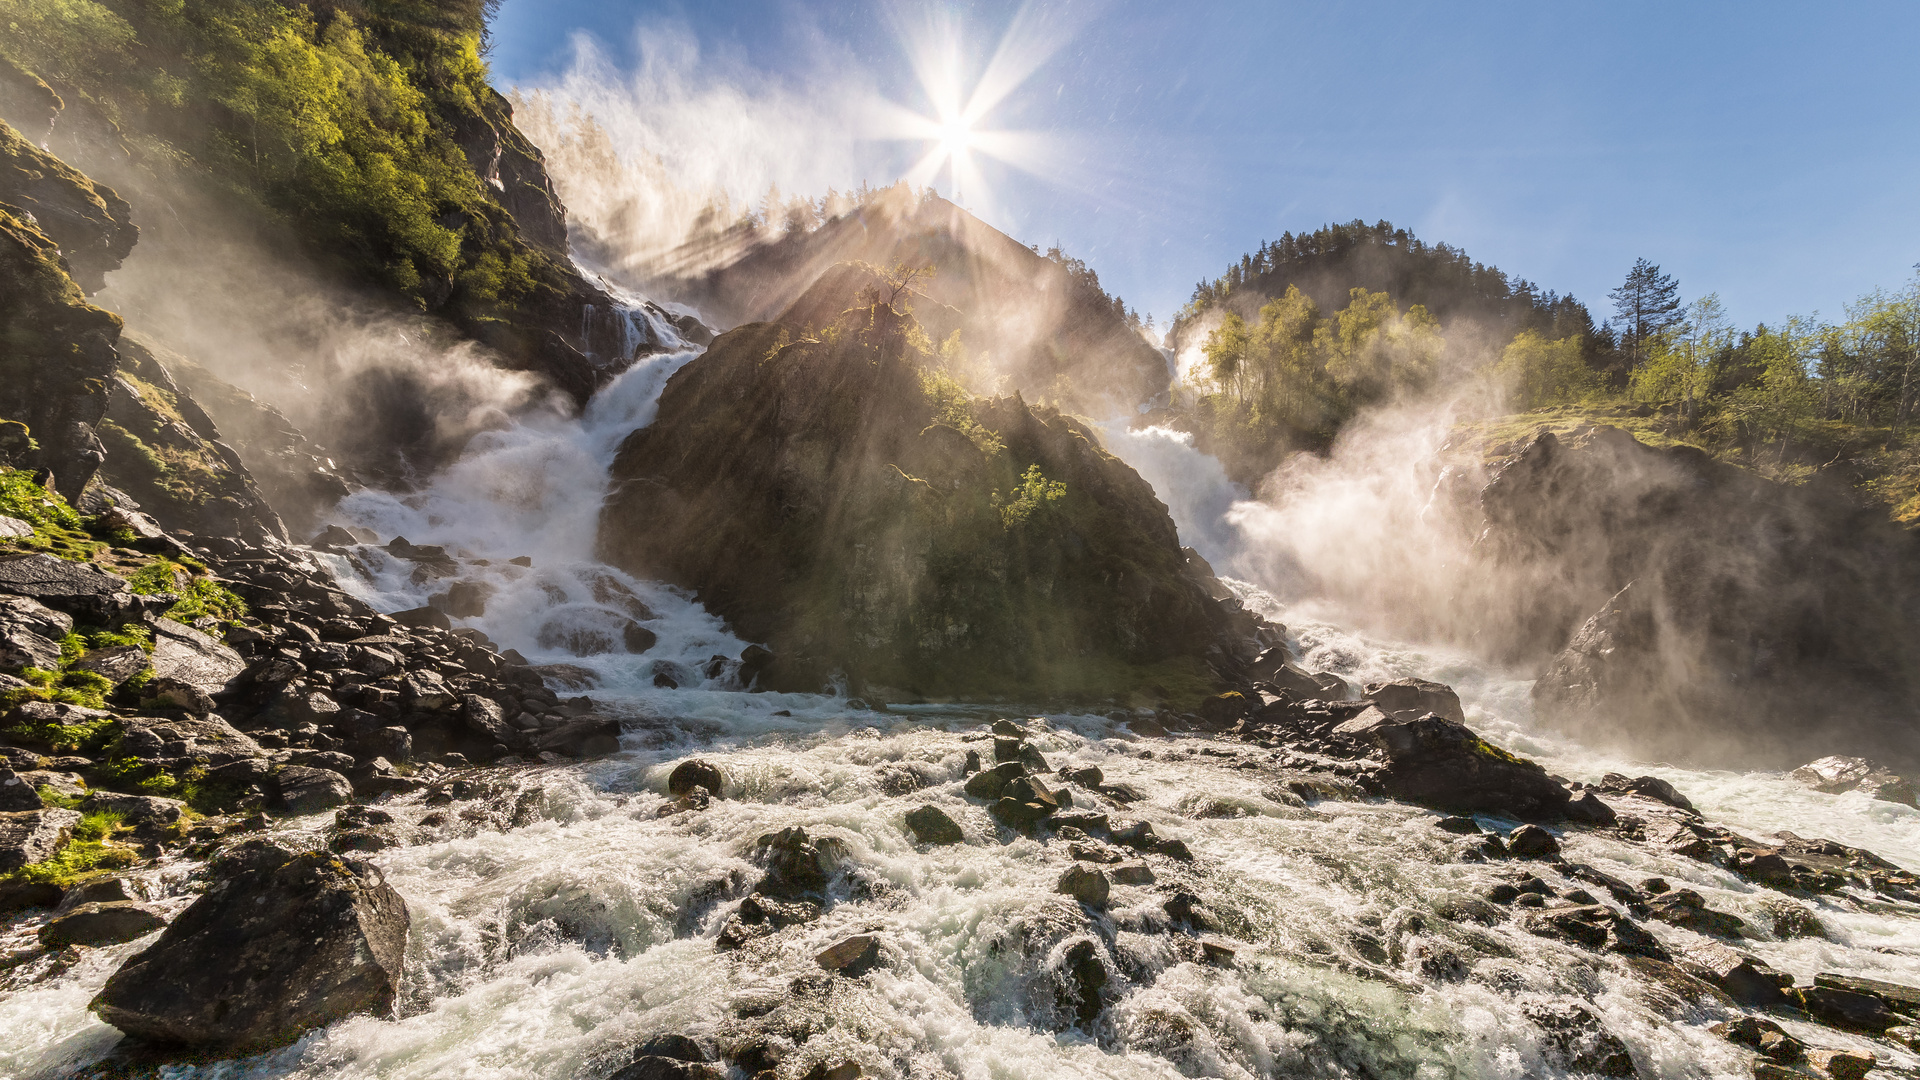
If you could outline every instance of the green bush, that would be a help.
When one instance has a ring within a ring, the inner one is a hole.
[[[123,816],[115,812],[99,811],[86,814],[73,830],[70,841],[48,860],[16,870],[9,877],[14,881],[38,884],[70,885],[80,878],[96,870],[131,866],[139,859],[134,849],[113,842],[112,837],[125,827]]]

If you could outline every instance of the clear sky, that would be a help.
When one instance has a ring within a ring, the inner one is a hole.
[[[670,128],[692,174],[715,106],[739,112],[748,129],[712,141],[713,155],[764,161],[716,174],[733,187],[775,181],[786,193],[900,178],[931,144],[881,139],[884,101],[924,115],[935,111],[920,70],[952,53],[969,88],[1004,46],[1002,69],[1025,74],[974,127],[1025,132],[1018,169],[976,152],[981,181],[959,191],[962,202],[1023,242],[1061,245],[1096,268],[1108,289],[1165,323],[1200,281],[1270,238],[1334,221],[1387,219],[1608,313],[1605,294],[1640,256],[1675,274],[1687,299],[1715,290],[1741,325],[1815,311],[1833,318],[1859,293],[1909,281],[1920,251],[1920,3],[1538,3],[983,2],[936,5],[618,0],[507,0],[494,26],[495,79],[523,87],[612,82],[649,71],[628,93],[628,106],[707,117]],[[604,66],[578,67],[579,41],[595,42]],[[933,183],[951,193],[950,169]]]

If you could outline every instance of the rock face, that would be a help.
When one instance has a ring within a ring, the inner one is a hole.
[[[131,221],[131,207],[110,188],[97,183],[30,143],[6,123],[0,121],[0,200],[32,216],[38,228],[59,245],[60,257],[76,283],[90,295],[103,287],[105,272],[118,268],[133,248],[140,230]]]
[[[92,1006],[104,1020],[126,1033],[164,1043],[233,1050],[263,1049],[288,1043],[307,1030],[358,1012],[384,1013],[392,1008],[400,975],[408,923],[407,905],[372,868],[317,851],[288,858],[263,847],[179,916],[152,947],[130,959],[108,982]]]
[[[915,282],[915,308],[930,337],[939,342],[959,330],[969,352],[985,358],[982,383],[1003,379],[1008,390],[1032,397],[1066,395],[1066,407],[1092,415],[1106,415],[1164,394],[1169,384],[1167,362],[1130,323],[1083,263],[1040,255],[945,199],[920,197],[903,186],[887,191],[810,232],[792,231],[776,242],[752,244],[727,265],[676,285],[675,292],[727,325],[775,318],[791,307],[817,327],[828,325],[844,306],[799,304],[816,282],[847,264],[933,266],[933,276]],[[590,253],[601,243],[621,244],[619,217],[592,216],[576,223],[580,245]],[[607,250],[606,265],[615,265],[627,250]]]
[[[1564,439],[1544,433],[1500,468],[1480,496],[1486,532],[1479,549],[1524,600],[1510,631],[1519,658],[1533,655],[1526,643],[1568,643],[1534,686],[1535,710],[1548,722],[1587,737],[1625,739],[1646,757],[1785,766],[1828,753],[1881,753],[1903,768],[1920,756],[1910,722],[1920,691],[1911,673],[1920,670],[1920,579],[1914,541],[1836,483],[1818,480],[1798,488],[1774,483],[1685,447],[1655,450],[1616,428],[1590,428]]]
[[[1168,678],[1207,679],[1202,653],[1216,640],[1219,610],[1187,576],[1171,521],[1148,485],[1071,418],[1009,398],[980,401],[941,383],[910,319],[881,302],[850,308],[829,341],[791,340],[800,326],[756,324],[730,332],[668,382],[655,423],[628,436],[611,471],[616,484],[600,520],[601,556],[630,571],[688,586],[747,638],[768,643],[776,657],[760,680],[778,689],[818,690],[832,671],[907,694],[1121,691]]]

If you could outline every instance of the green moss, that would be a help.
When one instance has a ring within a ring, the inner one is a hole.
[[[190,560],[182,561],[161,558],[149,563],[129,578],[131,590],[142,595],[177,594],[182,598],[165,612],[166,617],[188,624],[210,617],[223,625],[230,625],[245,617],[248,609],[242,598],[204,573],[204,565]]]
[[[81,516],[58,494],[34,482],[32,473],[18,469],[0,470],[0,512],[36,526],[53,525],[72,530],[82,529]]]
[[[78,809],[84,797],[69,796],[60,793],[49,787],[43,786],[36,789],[43,805],[51,808]]]
[[[99,709],[106,708],[105,695],[113,689],[111,682],[92,672],[78,671],[51,672],[27,666],[18,675],[31,685],[0,692],[0,711],[10,712],[27,701],[49,701]],[[25,738],[33,738],[59,746],[73,745],[73,740],[86,737],[84,732],[74,733],[60,726],[16,725],[7,732]],[[75,729],[88,725],[73,725]]]
[[[6,880],[28,883],[67,886],[98,870],[131,866],[139,860],[138,853],[131,848],[114,842],[113,837],[125,828],[124,817],[115,812],[99,811],[85,815],[72,831],[71,838],[54,856],[42,862],[13,871]]]

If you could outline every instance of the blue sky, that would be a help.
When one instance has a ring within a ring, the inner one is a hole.
[[[909,52],[950,45],[977,76],[1009,28],[1046,58],[977,125],[1032,133],[1051,158],[1042,176],[984,161],[985,185],[961,200],[1023,242],[1060,245],[1090,262],[1109,289],[1164,322],[1205,278],[1267,239],[1334,221],[1385,218],[1551,289],[1575,294],[1604,318],[1606,291],[1643,255],[1677,276],[1688,299],[1714,290],[1742,325],[1816,311],[1831,318],[1867,289],[1904,285],[1920,258],[1920,4],[1606,3],[980,3],[927,6],[753,2],[693,4],[608,0],[506,0],[493,32],[496,80],[529,88],[556,83],[574,63],[574,44],[585,34],[617,69],[638,67],[646,40],[675,42],[680,72],[702,88],[736,87],[745,112],[777,98],[783,125],[856,113],[864,96],[931,112]],[[861,139],[861,119],[848,120],[817,154],[784,152],[765,166],[787,192],[828,182],[886,184],[906,172],[924,144]]]

